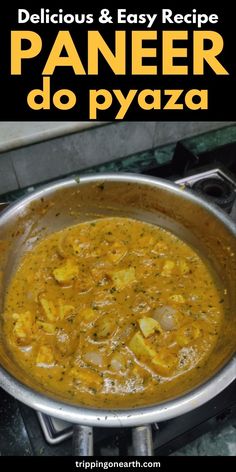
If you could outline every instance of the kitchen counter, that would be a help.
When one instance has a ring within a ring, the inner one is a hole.
[[[54,122],[0,122],[0,152],[6,151],[24,146],[37,142],[43,141],[63,135],[65,135],[87,129],[102,124],[99,122]]]

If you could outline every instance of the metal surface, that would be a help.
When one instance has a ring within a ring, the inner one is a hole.
[[[236,226],[222,211],[188,191],[184,191],[169,182],[135,175],[106,175],[84,177],[78,182],[71,179],[50,185],[19,201],[1,214],[0,219],[1,240],[12,241],[0,261],[0,265],[5,275],[2,290],[3,294],[12,274],[17,266],[19,259],[23,253],[34,245],[36,241],[44,236],[69,225],[104,215],[120,215],[138,218],[150,222],[162,225],[199,248],[214,266],[215,270],[223,280],[230,297],[229,318],[217,349],[222,351],[222,362],[216,365],[211,358],[211,373],[206,374],[203,369],[196,385],[187,393],[183,395],[184,385],[180,385],[179,396],[173,399],[167,399],[161,403],[134,409],[116,410],[93,409],[67,403],[62,398],[44,390],[18,369],[5,348],[3,338],[0,343],[0,385],[13,396],[35,409],[55,417],[74,423],[92,426],[134,426],[163,421],[183,414],[205,403],[226,388],[236,377],[235,338],[235,289],[236,273],[235,246]]]
[[[73,455],[76,456],[93,456],[93,431],[92,427],[77,425],[74,426],[73,439]]]
[[[47,416],[38,411],[37,410],[37,415],[44,435],[46,440],[49,444],[54,445],[58,444],[71,437],[73,433],[72,425],[64,421],[57,418]]]
[[[135,456],[153,456],[153,448],[152,433],[152,429],[151,425],[143,425],[145,426],[140,426],[132,429],[132,433],[133,455]]]
[[[177,184],[186,184],[191,187],[192,187],[194,183],[198,182],[201,179],[215,178],[219,179],[223,181],[227,181],[235,188],[235,192],[236,190],[235,180],[231,174],[226,170],[222,170],[222,168],[214,168],[216,169],[212,169],[205,171],[194,173],[190,176],[185,177],[177,180],[176,181]]]

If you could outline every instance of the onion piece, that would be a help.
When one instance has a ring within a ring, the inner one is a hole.
[[[125,358],[118,352],[114,354],[111,360],[111,368],[116,372],[124,371],[126,367],[126,365]]]
[[[172,331],[177,329],[178,327],[176,317],[177,310],[170,306],[166,305],[164,306],[156,309],[154,313],[153,318],[160,323],[160,325],[164,330],[168,331]]]
[[[85,353],[83,357],[84,361],[95,366],[102,367],[103,365],[103,357],[100,352],[96,351],[92,351]]]

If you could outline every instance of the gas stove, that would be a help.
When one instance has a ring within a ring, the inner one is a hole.
[[[82,173],[118,170],[140,173],[169,179],[184,187],[189,187],[218,205],[236,221],[236,141],[215,146],[210,146],[202,152],[195,153],[200,141],[209,139],[209,134],[195,138],[195,149],[191,141],[179,142],[175,145],[154,149],[128,158],[125,167],[125,159],[114,161],[112,169],[110,164],[97,167]],[[72,443],[73,425],[35,411],[20,403],[0,389],[0,415],[1,419],[0,438],[0,455],[41,455],[68,456],[72,454]],[[204,405],[180,417],[158,424],[152,424],[152,431],[155,455],[169,455],[197,437],[236,416],[236,380],[231,385],[215,398]],[[94,453],[101,456],[114,455],[132,455],[131,439],[131,430],[127,428],[115,429],[95,428],[94,435]],[[18,194],[4,196],[0,209],[6,205],[8,201],[16,199]],[[169,156],[165,161],[159,162],[157,157],[161,153]]]

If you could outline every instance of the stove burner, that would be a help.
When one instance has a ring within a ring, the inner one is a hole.
[[[202,194],[206,195],[208,199],[213,203],[218,205],[224,210],[229,213],[231,212],[236,195],[233,186],[228,181],[224,181],[220,179],[216,178],[207,178],[205,179],[201,179],[194,183],[192,187],[193,189],[202,195]]]
[[[198,168],[198,171],[193,172],[188,176],[178,180],[176,180],[176,184],[184,185],[198,192],[200,196],[207,197],[212,203],[216,204],[224,210],[225,212],[230,213],[236,200],[236,181],[233,175],[226,169],[222,166],[219,168],[215,168],[212,166],[207,166],[207,171],[205,167],[201,168]]]

